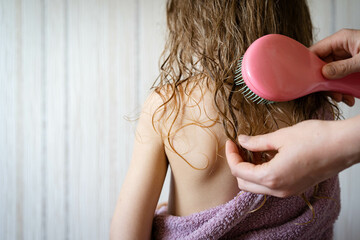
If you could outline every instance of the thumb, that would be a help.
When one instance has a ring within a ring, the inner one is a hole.
[[[251,151],[255,152],[273,150],[277,150],[277,148],[274,144],[274,140],[273,138],[276,133],[276,132],[267,134],[263,135],[253,136],[240,135],[238,136],[238,140],[241,146]]]
[[[239,163],[239,162],[243,162],[243,160],[239,152],[238,148],[236,144],[230,140],[227,140],[225,149],[226,157],[229,163],[229,165],[235,165]]]
[[[360,72],[360,54],[358,54],[353,57],[348,59],[336,61],[326,64],[322,69],[323,76],[329,79],[336,79],[344,77],[352,73],[356,72]]]

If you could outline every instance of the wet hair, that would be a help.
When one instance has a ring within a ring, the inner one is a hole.
[[[276,103],[268,105],[256,104],[245,98],[239,90],[241,86],[234,85],[234,74],[238,61],[252,42],[264,35],[274,33],[286,35],[309,47],[313,41],[313,29],[308,6],[306,0],[291,1],[287,0],[168,0],[166,5],[168,34],[166,45],[162,57],[161,71],[159,77],[152,87],[162,98],[164,103],[159,107],[153,116],[153,122],[167,115],[165,119],[172,122],[167,130],[167,136],[170,144],[170,138],[177,130],[173,129],[174,123],[179,115],[182,104],[181,92],[185,89],[189,94],[195,86],[199,86],[196,81],[203,81],[207,87],[212,89],[213,95],[213,101],[220,118],[213,120],[221,123],[228,138],[236,142],[238,134],[256,135],[271,132],[278,128],[279,121],[285,122],[289,126],[308,119],[339,118],[339,111],[335,104],[323,93],[316,93],[285,103]],[[242,149],[243,156],[248,161],[259,163],[251,152]],[[199,127],[209,127],[204,125],[199,124]]]

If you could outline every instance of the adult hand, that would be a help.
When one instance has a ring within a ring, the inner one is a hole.
[[[244,148],[256,152],[277,150],[278,152],[271,161],[260,165],[255,165],[243,161],[235,144],[229,140],[226,145],[226,156],[233,175],[237,178],[239,188],[243,190],[283,197],[302,193],[308,188],[334,175],[360,161],[360,115],[351,119],[336,122],[332,121],[308,120],[291,127],[281,129],[273,133],[256,137],[239,136],[239,142]],[[354,72],[360,72],[360,30],[354,30],[344,29],[312,46],[310,50],[329,63],[323,67],[322,72],[325,77],[331,79],[340,78]],[[354,103],[354,97],[347,95],[332,93],[332,97],[338,101],[343,101],[351,107]]]
[[[276,150],[279,152],[268,162],[260,165],[256,165],[243,161],[236,146],[232,141],[228,140],[226,144],[226,156],[233,175],[237,178],[239,188],[246,191],[271,195],[279,197],[285,197],[301,193],[310,187],[337,174],[344,169],[360,161],[360,137],[358,136],[360,131],[360,116],[351,119],[342,121],[329,121],[311,120],[305,121],[291,127],[281,129],[275,132],[264,135],[251,137],[245,136],[238,136],[239,143],[245,148],[255,152],[262,151]]]
[[[360,72],[360,30],[344,29],[320,41],[314,45],[310,47],[311,52],[312,51],[326,62],[329,62],[322,69],[323,76],[329,79],[338,79],[355,72]],[[328,95],[338,102],[342,101],[348,105],[353,106],[355,102],[354,97],[338,93],[331,93]]]
[[[326,62],[329,62],[323,67],[322,72],[324,76],[329,79],[337,79],[348,75],[355,72],[360,72],[360,30],[346,29],[342,29],[334,34],[322,40],[310,47],[311,52],[312,51]]]

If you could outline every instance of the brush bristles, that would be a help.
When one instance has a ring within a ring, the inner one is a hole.
[[[241,68],[242,68],[242,65],[243,55],[238,62],[237,68],[235,72],[234,83],[237,85],[243,85],[240,90],[245,97],[251,101],[257,104],[270,104],[275,102],[271,101],[270,101],[263,98],[259,96],[253,92],[251,90],[246,84],[244,81]]]

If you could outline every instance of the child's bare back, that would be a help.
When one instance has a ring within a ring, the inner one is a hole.
[[[319,118],[324,120],[324,112],[336,113],[336,109],[323,93],[313,94],[290,102],[267,105],[257,105],[244,97],[242,90],[245,86],[238,85],[234,80],[238,61],[244,54],[249,45],[261,36],[271,33],[282,33],[309,47],[312,42],[312,24],[306,0],[292,1],[214,1],[168,0],[166,9],[168,33],[167,43],[164,48],[159,77],[154,84],[154,90],[145,103],[139,119],[130,167],[121,189],[111,225],[111,235],[113,239],[149,239],[153,231],[155,238],[160,237],[163,227],[176,234],[180,231],[177,224],[167,225],[167,217],[185,216],[224,204],[235,197],[239,191],[236,178],[232,176],[224,154],[225,140],[230,139],[236,143],[238,134],[255,135],[267,133],[279,128],[292,125],[308,119]],[[168,208],[166,212],[155,211],[169,164],[172,172],[170,195],[168,201]],[[263,152],[257,153],[243,152],[244,160],[260,164],[269,160],[271,156]],[[254,220],[254,225],[244,232],[268,228],[268,221],[264,226]],[[330,227],[338,213],[338,209],[333,209],[333,217],[324,218]],[[194,224],[191,219],[185,226],[185,235],[193,230]],[[299,209],[306,207],[304,202],[291,210],[294,217]],[[282,220],[290,225],[290,231],[294,227],[291,223],[293,216]],[[226,219],[222,224],[230,228],[236,226],[228,224],[226,216],[220,220]],[[264,205],[262,213],[274,214]],[[197,223],[208,223],[208,219],[200,219]],[[332,193],[337,194],[339,189],[333,188]],[[183,217],[174,217],[181,222]],[[241,231],[233,236],[241,236]],[[246,204],[247,200],[243,200],[241,204]],[[200,236],[195,239],[208,237]],[[239,213],[235,210],[230,213]],[[275,202],[281,205],[281,201]]]
[[[237,186],[236,179],[232,176],[226,160],[224,148],[227,137],[224,132],[223,127],[219,119],[218,112],[215,107],[212,90],[201,83],[196,86],[188,86],[188,93],[181,92],[181,108],[169,136],[169,129],[174,120],[175,113],[171,114],[169,119],[163,124],[158,125],[162,132],[166,155],[171,168],[171,186],[168,207],[169,214],[179,216],[184,216],[210,208],[224,203],[233,198],[239,190]]]

